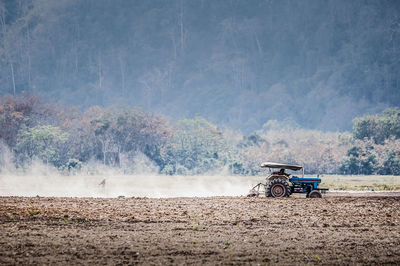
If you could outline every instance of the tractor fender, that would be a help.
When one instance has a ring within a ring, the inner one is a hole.
[[[272,175],[266,178],[268,182],[269,182],[275,179],[282,179],[288,182],[289,182],[289,177],[285,175]]]

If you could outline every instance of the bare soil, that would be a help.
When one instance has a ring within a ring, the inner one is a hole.
[[[153,199],[147,198],[115,198],[111,199],[85,198],[0,197],[0,265],[23,264],[211,264],[343,264],[400,264],[400,194],[375,194],[330,194],[322,199],[307,199],[303,197],[294,197],[281,199],[234,197],[180,198]]]

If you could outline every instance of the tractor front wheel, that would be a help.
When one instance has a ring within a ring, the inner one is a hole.
[[[307,198],[322,198],[322,194],[318,191],[316,190],[314,190],[312,191],[307,194]]]
[[[274,179],[269,182],[266,187],[266,196],[269,197],[289,197],[290,195],[290,187],[287,181],[283,179],[279,178],[275,179]]]

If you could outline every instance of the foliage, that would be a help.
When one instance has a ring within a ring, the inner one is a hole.
[[[163,173],[171,173],[171,171],[178,174],[200,174],[211,170],[220,168],[226,160],[226,144],[224,141],[222,133],[216,126],[199,117],[197,117],[191,120],[189,119],[182,120],[177,122],[173,136],[168,145],[168,150],[164,155],[165,165],[163,169]]]
[[[30,164],[35,157],[48,164],[53,165],[68,174],[89,170],[88,166],[91,161],[99,162],[107,166],[116,167],[126,173],[155,171],[170,175],[189,175],[221,172],[240,175],[255,175],[263,173],[259,166],[262,161],[275,161],[304,165],[306,173],[380,174],[387,175],[400,174],[400,139],[397,134],[399,109],[389,109],[374,117],[368,116],[355,119],[353,138],[350,133],[328,132],[302,129],[297,126],[281,125],[276,121],[267,124],[263,129],[247,135],[227,129],[222,130],[215,125],[200,117],[182,120],[171,123],[160,115],[146,113],[137,108],[123,107],[103,108],[96,106],[90,108],[83,112],[74,107],[56,107],[48,105],[36,96],[25,94],[0,98],[0,132],[1,150],[0,165],[3,170],[12,169]],[[373,129],[362,125],[372,125],[371,120],[387,125]],[[379,135],[375,129],[386,128],[386,132]],[[367,135],[359,132],[369,132],[376,135]],[[376,141],[383,135],[383,140]],[[367,136],[363,138],[355,136]]]
[[[366,143],[359,143],[363,146],[354,146],[349,149],[347,153],[347,159],[342,163],[341,170],[344,174],[356,174],[361,175],[359,174],[369,175],[375,172],[376,167],[376,156],[374,151],[374,147],[371,145],[363,145]]]
[[[67,170],[70,171],[76,171],[81,169],[82,167],[82,162],[78,161],[80,160],[74,159],[69,159],[66,165]]]
[[[101,147],[102,159],[104,164],[116,165],[120,166],[121,154],[139,151],[143,153],[162,167],[164,163],[161,154],[161,150],[166,142],[170,135],[170,131],[164,119],[158,116],[149,116],[136,109],[125,108],[116,110],[110,109],[99,113],[97,117],[90,121],[95,138],[99,143]]]
[[[377,143],[382,144],[387,139],[392,137],[396,138],[400,138],[400,108],[389,108],[382,112],[381,114],[372,116],[371,115],[358,118],[354,119],[353,131],[353,135],[355,139],[362,139],[366,138],[369,139],[373,139]]]
[[[341,168],[341,173],[354,174],[370,174],[374,173],[381,174],[400,174],[400,149],[399,145],[400,141],[400,108],[390,108],[377,115],[372,116],[370,115],[361,117],[354,119],[353,132],[353,136],[355,140],[354,145],[348,150],[347,155],[344,159]]]
[[[387,140],[382,144],[377,144],[373,141],[368,139],[355,141],[353,146],[348,150],[346,157],[344,157],[342,164],[340,168],[340,172],[346,174],[371,174],[394,175],[400,174],[400,140],[392,138]]]
[[[49,115],[52,111],[50,106],[37,96],[32,95],[28,93],[23,93],[15,97],[8,95],[0,98],[0,138],[8,145],[13,147],[16,143],[16,139],[19,129],[24,126],[29,127],[35,126],[38,122],[38,120],[46,121]]]
[[[242,160],[242,164],[246,165],[245,168],[250,169],[252,174],[259,172],[259,162],[266,161],[271,161],[284,162],[304,165],[306,173],[334,173],[338,172],[340,164],[350,144],[349,134],[343,133],[324,132],[312,130],[285,128],[287,129],[260,131],[258,133],[263,139],[268,140],[259,145],[250,146],[240,149],[245,156]]]
[[[377,173],[379,174],[386,175],[400,175],[400,150],[397,150],[391,149],[387,151],[383,160],[382,166]]]
[[[61,131],[60,128],[49,125],[46,126],[38,126],[31,128],[23,128],[18,132],[17,139],[17,143],[15,149],[20,157],[22,162],[29,160],[30,163],[35,156],[47,163],[51,163],[55,165],[55,166],[59,166],[63,163],[60,160],[60,146],[65,143],[68,137],[68,134]]]

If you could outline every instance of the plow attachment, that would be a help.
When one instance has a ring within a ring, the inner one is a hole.
[[[258,197],[261,193],[265,194],[265,185],[262,183],[260,183],[256,185],[248,192],[247,197]]]

